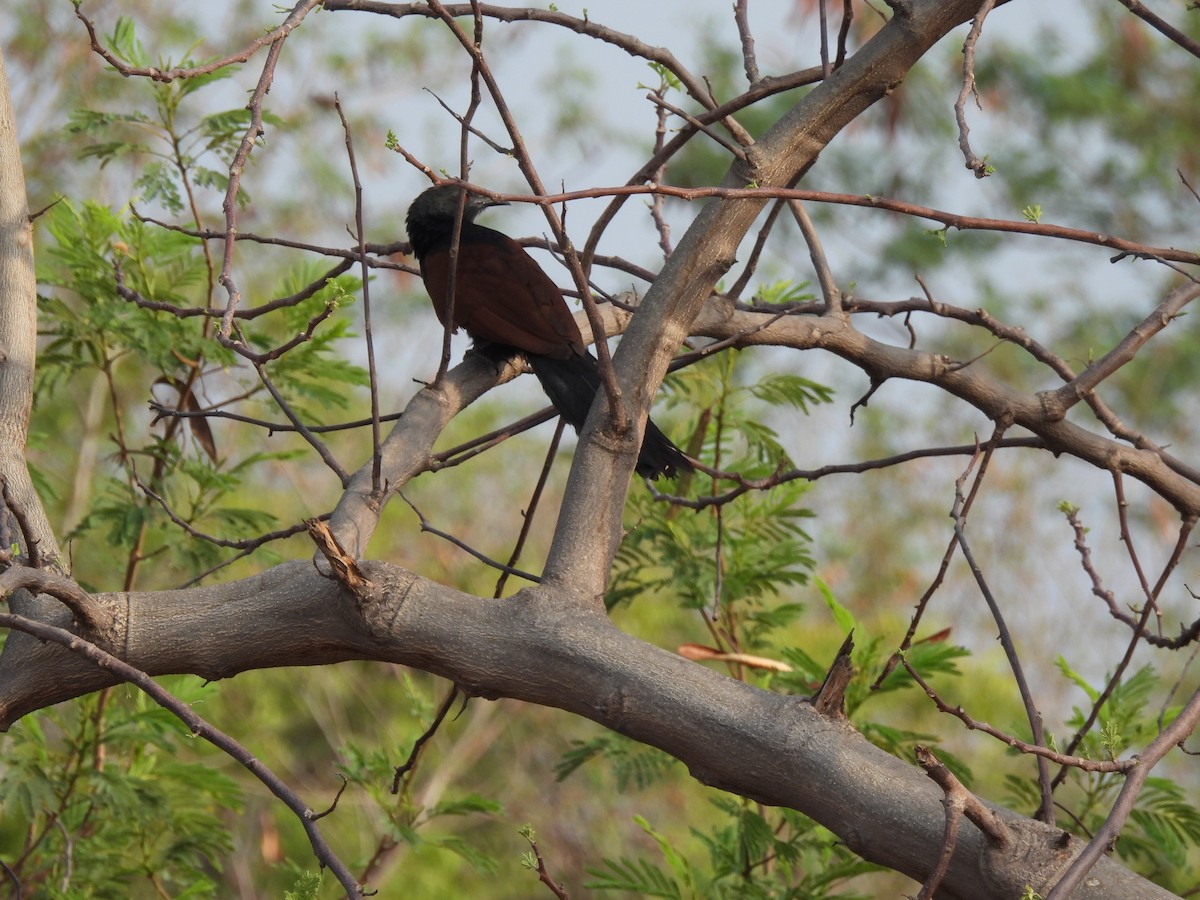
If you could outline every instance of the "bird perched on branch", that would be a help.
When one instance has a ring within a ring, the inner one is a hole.
[[[513,238],[473,222],[478,214],[488,207],[504,204],[479,195],[466,195],[454,281],[453,328],[463,327],[473,340],[523,352],[556,410],[577,431],[583,426],[601,382],[597,360],[587,351],[578,327],[559,289],[531,256]],[[422,277],[440,322],[446,326],[450,276],[450,251],[462,189],[454,183],[430,188],[418,196],[407,212],[407,227],[412,248],[420,264]],[[651,421],[647,422],[636,470],[639,475],[652,479],[694,470],[690,461]]]

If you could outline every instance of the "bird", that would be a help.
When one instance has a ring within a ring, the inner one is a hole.
[[[477,345],[494,345],[501,350],[522,352],[560,416],[578,432],[584,424],[601,383],[599,364],[587,349],[575,320],[558,287],[522,246],[506,234],[475,223],[476,217],[488,207],[508,205],[479,194],[466,194],[454,279],[453,324],[448,323],[450,252],[463,187],[453,182],[432,187],[419,194],[407,210],[406,221],[410,244],[419,263],[421,275],[439,321],[445,326],[464,329]],[[638,475],[653,480],[694,471],[693,463],[648,419],[636,468]]]

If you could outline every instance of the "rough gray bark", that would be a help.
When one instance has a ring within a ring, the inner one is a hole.
[[[33,554],[50,563],[59,557],[57,541],[31,481],[25,455],[36,355],[37,309],[32,234],[19,149],[17,130],[3,59],[0,52],[0,481],[4,486],[5,500],[17,510],[30,532],[22,542],[26,557]]]
[[[96,595],[119,622],[103,645],[150,674],[190,672],[212,680],[257,667],[321,665],[358,657],[405,664],[443,675],[477,697],[514,698],[579,714],[677,757],[702,782],[770,804],[799,809],[832,830],[860,855],[920,879],[928,874],[941,849],[944,816],[941,791],[918,769],[874,747],[844,721],[819,715],[806,700],[760,691],[620,632],[600,610],[582,609],[576,598],[542,586],[503,601],[480,600],[383,563],[367,563],[363,569],[375,587],[358,600],[304,562],[289,562],[241,582],[184,591]],[[1017,898],[1027,884],[1044,893],[1084,844],[1058,830],[1004,811],[1013,838],[1006,848],[991,846],[974,826],[965,822],[940,897]],[[36,707],[112,682],[58,646],[45,645],[42,660],[3,672],[0,727]],[[1080,900],[1162,898],[1172,896],[1106,858],[1076,895]],[[55,671],[55,685],[46,684],[46,672]]]

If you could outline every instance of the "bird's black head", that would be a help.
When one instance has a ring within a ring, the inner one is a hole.
[[[408,234],[415,253],[420,258],[440,242],[446,241],[453,230],[463,189],[459,184],[445,184],[430,188],[419,195],[409,207],[406,218]],[[471,223],[480,212],[489,207],[506,204],[481,195],[467,193],[463,217],[464,224]]]

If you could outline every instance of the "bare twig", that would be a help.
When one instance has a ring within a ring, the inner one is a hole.
[[[299,418],[268,376],[264,365],[254,361],[254,367],[261,381],[297,431],[313,448],[325,463],[337,476],[344,487],[348,482],[349,476],[325,443],[318,438]]]
[[[358,261],[360,255],[357,248],[336,248],[285,238],[268,236],[246,231],[238,231],[236,240],[297,250],[316,255],[340,257],[352,264]],[[172,231],[209,241],[225,239],[224,231],[200,228],[191,228],[168,222],[143,214],[131,205],[130,211],[138,220]],[[368,253],[381,257],[409,251],[410,247],[407,241],[396,241],[383,244],[369,242],[365,245]],[[368,256],[368,264],[373,268],[382,268],[418,274],[414,266]],[[255,310],[239,310],[235,314],[235,318],[244,318]],[[214,312],[218,316],[222,314],[222,310],[218,309]]]
[[[540,577],[497,561],[470,546],[460,539],[432,525],[418,508],[400,491],[400,495],[418,517],[421,531],[429,533],[442,538],[458,547],[485,564],[500,571],[522,578],[533,583],[542,583]]]
[[[515,566],[519,559],[529,535],[536,510],[545,488],[565,427],[565,421],[560,417],[553,436],[547,450],[543,466],[536,483],[529,502],[522,512],[522,525],[506,565],[510,567]],[[500,573],[493,594],[494,599],[500,598],[510,573],[506,570]]]
[[[707,125],[691,114],[668,102],[661,96],[653,91],[645,96],[659,107],[668,111],[684,120],[699,132],[704,134],[725,149],[736,158],[745,160],[746,156],[745,150],[739,145]]]
[[[740,298],[752,277],[763,252],[768,238],[781,212],[787,203],[783,200],[775,200],[772,204],[762,227],[759,231],[753,247],[742,272],[727,293],[727,296],[736,301]]]
[[[1148,637],[1147,625],[1151,616],[1158,613],[1157,598],[1168,577],[1175,567],[1184,550],[1196,520],[1194,516],[1185,519],[1172,556],[1155,586],[1151,589],[1144,575],[1134,547],[1128,526],[1127,505],[1124,493],[1123,477],[1119,469],[1112,472],[1120,532],[1146,599],[1140,614],[1132,630],[1130,640],[1122,657],[1093,703],[1088,716],[1069,742],[1066,752],[1071,754],[1077,748],[1100,715],[1101,710],[1116,689],[1128,668],[1139,643]],[[1066,778],[1066,768],[1058,772],[1054,781],[1055,786]]]
[[[47,569],[36,569],[23,566],[11,566],[0,574],[0,600],[6,600],[14,592],[22,589],[54,597],[70,610],[76,620],[92,634],[105,634],[115,625],[115,615],[113,611],[97,603],[93,597],[70,578]]]
[[[251,113],[250,120],[229,167],[229,179],[222,205],[225,221],[225,235],[222,267],[218,281],[227,291],[228,299],[217,337],[224,346],[235,346],[232,336],[232,319],[241,297],[233,277],[233,263],[235,251],[237,226],[237,199],[243,173],[253,147],[263,133],[263,103],[273,81],[275,69],[285,40],[311,10],[320,4],[320,0],[301,0],[277,30],[278,34],[270,45],[262,72],[247,105]]]
[[[819,0],[818,5],[819,30],[820,34],[820,53],[822,77],[827,79],[831,75],[832,68],[829,49],[828,18],[826,0]]]
[[[1012,843],[1013,837],[1010,829],[997,814],[986,806],[960,783],[949,769],[925,746],[919,744],[915,749],[917,761],[931,778],[941,787],[944,793],[943,803],[946,810],[946,820],[942,849],[937,866],[924,883],[917,900],[932,900],[949,867],[953,854],[961,820],[964,815],[978,827],[995,847],[1004,848]]]
[[[489,146],[492,150],[501,155],[511,156],[513,152],[512,147],[504,147],[489,137],[483,132],[470,123],[471,111],[466,115],[459,114],[455,111],[437,94],[426,86],[424,90],[434,97],[446,112],[450,115],[469,133],[477,137]],[[472,112],[477,100],[477,89],[473,89],[472,96]]]
[[[954,521],[954,530],[965,559],[998,628],[1000,642],[1013,673],[1031,729],[1034,742],[1042,746],[1046,745],[1042,720],[1026,678],[1010,633],[1000,608],[975,558],[965,533],[966,521],[962,509],[965,503],[962,487],[973,466],[973,462],[955,484],[955,501],[951,516]],[[1047,760],[1039,755],[1037,761],[1042,801],[1036,817],[1052,826],[1054,820],[1052,784]],[[994,444],[990,442],[983,454],[984,461],[976,485],[981,481],[988,460],[994,451]],[[1002,437],[1003,426],[997,425],[992,441]]]
[[[342,781],[329,807],[318,813],[312,813],[312,821],[316,821],[327,816],[335,811],[340,800],[349,783],[349,779],[343,773],[337,773],[338,778]]]
[[[652,198],[650,206],[651,217],[655,226],[664,260],[672,254],[670,227],[665,215],[665,198],[657,194]],[[654,155],[658,155],[665,144],[666,132],[666,124],[669,112],[664,106],[658,105],[656,109],[656,121]],[[663,159],[662,163],[651,176],[654,182],[662,182],[666,179],[667,160]],[[659,99],[663,97],[668,87],[665,82],[654,92]]]
[[[1200,57],[1200,43],[1190,37],[1160,17],[1138,0],[1117,0],[1124,6],[1171,41],[1195,56]]]
[[[373,458],[372,471],[372,485],[374,493],[379,494],[381,489],[381,455],[380,451],[381,439],[378,381],[372,326],[370,294],[370,275],[367,259],[363,210],[363,193],[353,146],[352,134],[339,97],[335,91],[334,99],[335,107],[342,125],[355,196],[355,229],[362,274],[362,286],[364,337],[368,365]]]
[[[965,107],[968,97],[974,96],[978,102],[974,70],[975,46],[981,33],[985,18],[995,5],[996,0],[984,0],[972,22],[972,26],[963,44],[963,84],[954,106],[956,119],[959,130],[959,144],[968,168],[979,178],[983,178],[990,174],[988,164],[976,156],[970,146],[969,139],[969,127],[966,121]]]
[[[269,434],[295,432],[297,427],[289,423],[267,420],[223,410],[217,407],[232,401],[224,400],[210,406],[195,410],[181,410],[166,406],[157,402],[150,402],[149,407],[155,414],[157,418],[174,417],[185,419],[196,417],[207,418],[222,418],[255,426],[265,429]],[[373,422],[369,417],[330,425],[311,425],[307,426],[312,433],[316,434],[337,432],[370,426]],[[380,422],[392,422],[401,418],[402,413],[388,413],[380,416]]]
[[[295,7],[281,25],[251,42],[242,50],[199,66],[184,68],[180,67],[164,70],[154,67],[137,67],[126,64],[101,44],[96,33],[94,25],[81,11],[78,4],[75,9],[76,16],[80,19],[88,33],[91,49],[125,77],[138,76],[147,77],[157,82],[167,83],[177,79],[187,79],[209,74],[231,65],[246,62],[265,46],[275,44],[285,39],[298,25],[311,9],[319,5],[320,0],[306,0]]]
[[[302,523],[268,533],[255,538],[238,540],[220,538],[198,530],[176,513],[164,498],[134,475],[134,484],[150,499],[157,503],[172,522],[192,537],[215,546],[240,550],[253,550],[267,543],[289,537],[306,531],[307,526]],[[319,518],[327,519],[328,514]]]
[[[35,530],[25,510],[22,505],[13,494],[7,478],[0,476],[0,496],[2,496],[4,509],[14,517],[21,532],[20,546],[24,548],[30,567],[36,569],[41,568],[42,562]]]
[[[802,202],[793,200],[788,205],[806,242],[825,304],[825,311],[829,314],[838,314],[841,310],[841,295],[829,265],[818,233]]]
[[[760,81],[760,74],[756,59],[754,38],[750,30],[748,18],[748,0],[736,0],[733,7],[736,26],[739,34],[742,51],[744,69],[748,83],[751,87]]]
[[[444,696],[430,725],[415,741],[405,762],[395,769],[391,792],[394,795],[399,793],[401,781],[405,776],[414,770],[418,763],[424,748],[437,732],[460,694],[457,686],[452,685]]]
[[[843,13],[837,41],[837,54],[833,66],[835,70],[841,67],[845,61],[847,53],[847,45],[849,33],[853,17],[853,0],[843,0]]]
[[[1039,395],[1054,414],[1063,415],[1077,402],[1091,394],[1099,384],[1133,359],[1142,346],[1182,314],[1184,307],[1200,296],[1200,283],[1188,282],[1173,289],[1162,302],[1127,334],[1115,347],[1062,387]]]
[[[1112,617],[1136,631],[1140,628],[1139,621],[1119,606],[1112,591],[1105,587],[1103,580],[1093,564],[1086,538],[1087,531],[1080,520],[1079,511],[1074,508],[1067,508],[1064,512],[1075,536],[1074,546],[1080,557],[1081,567],[1090,580],[1093,594],[1104,601]],[[1173,639],[1151,633],[1143,633],[1141,638],[1154,646],[1169,649],[1179,649],[1195,641],[1200,635],[1200,617],[1186,627],[1181,626],[1179,635]],[[1196,523],[1196,516],[1184,518],[1172,555],[1159,578],[1160,584],[1176,568],[1186,548],[1188,538]]]
[[[499,195],[507,202],[536,203],[541,206],[607,196],[618,198],[655,193],[690,201],[712,198],[729,199],[787,199],[885,210],[909,216],[928,219],[958,230],[980,230],[1041,236],[1106,247],[1128,256],[1200,266],[1200,254],[1175,248],[1150,246],[1107,234],[1046,223],[968,216],[885,197],[778,187],[727,188],[723,187],[704,187],[690,188],[664,184],[639,182],[618,186],[600,187],[533,196]],[[641,181],[649,177],[648,172]]]
[[[13,888],[13,896],[12,900],[22,900],[22,885],[20,880],[17,875],[9,865],[0,859],[0,868],[2,868],[6,877],[12,882]]]
[[[1096,760],[1057,752],[1047,747],[1027,742],[972,717],[960,706],[951,706],[938,694],[909,662],[906,655],[901,655],[901,662],[903,666],[941,712],[958,718],[968,729],[980,731],[1023,753],[1038,756],[1060,765],[1073,767],[1090,772],[1125,772],[1138,765],[1137,759],[1109,760]]]

